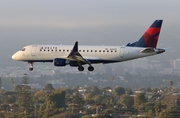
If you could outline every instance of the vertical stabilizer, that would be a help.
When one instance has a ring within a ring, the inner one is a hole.
[[[155,20],[153,24],[149,27],[143,35],[138,41],[131,44],[127,44],[127,46],[140,47],[151,47],[156,48],[156,47],[160,33],[161,28],[163,20]]]

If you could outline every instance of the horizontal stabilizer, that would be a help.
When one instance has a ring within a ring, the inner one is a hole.
[[[154,48],[146,48],[140,51],[142,53],[150,53],[155,52]]]

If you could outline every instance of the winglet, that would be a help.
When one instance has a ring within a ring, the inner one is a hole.
[[[78,52],[78,41],[75,42],[72,52],[73,51],[74,52]]]

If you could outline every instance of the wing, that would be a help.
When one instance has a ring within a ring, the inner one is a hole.
[[[78,42],[76,41],[72,50],[69,55],[68,54],[67,60],[72,61],[77,61],[81,66],[81,62],[91,65],[91,63],[86,59],[82,57],[82,56],[78,51]]]

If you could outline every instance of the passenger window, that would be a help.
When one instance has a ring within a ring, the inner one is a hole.
[[[85,50],[82,51],[85,52]]]
[[[44,51],[46,51],[45,49]]]
[[[81,50],[78,51],[81,52]]]
[[[94,51],[97,52],[97,50]]]
[[[102,51],[105,52],[105,50]]]
[[[101,52],[101,50],[98,51]]]
[[[53,51],[52,49],[51,51]]]
[[[86,51],[89,52],[89,50]]]

